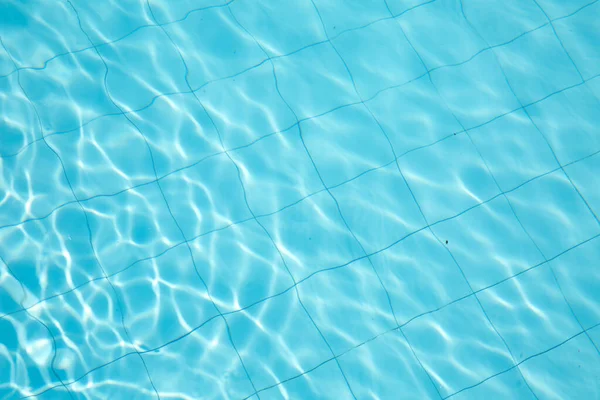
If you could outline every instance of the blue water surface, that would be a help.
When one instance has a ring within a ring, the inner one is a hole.
[[[5,0],[0,2],[0,399],[488,399],[600,399],[600,0]]]

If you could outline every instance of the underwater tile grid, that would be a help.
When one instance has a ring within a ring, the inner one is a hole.
[[[600,399],[600,0],[1,0],[0,5],[0,399],[487,399]]]

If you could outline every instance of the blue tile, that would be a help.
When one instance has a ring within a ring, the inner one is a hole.
[[[600,52],[596,43],[600,40],[600,33],[595,28],[598,15],[600,15],[600,5],[596,1],[592,5],[567,18],[553,22],[558,36],[585,79],[600,74]]]
[[[525,378],[539,398],[567,397],[578,398],[594,398],[600,396],[600,389],[597,383],[597,377],[600,372],[600,357],[590,341],[585,335],[581,334],[561,345],[522,364],[521,369]]]
[[[471,297],[449,306],[443,309],[413,321],[403,329],[417,356],[437,386],[441,395],[445,397],[474,384],[497,373],[504,371],[514,365],[508,352],[502,341],[488,321],[475,299]]]
[[[461,131],[461,127],[428,77],[424,77],[406,85],[382,92],[366,103],[392,143],[397,157],[420,147],[430,145],[448,136]]]
[[[341,354],[380,334],[396,327],[386,292],[370,264],[367,260],[361,260],[346,267],[313,276],[298,287],[300,297],[304,305],[335,354]]]
[[[29,306],[43,299],[66,292],[103,275],[92,247],[84,213],[77,204],[71,204],[59,209],[46,219],[30,221],[19,226],[0,231],[0,255],[23,285],[26,293],[22,293],[19,285],[13,287],[7,292],[23,297],[23,305]]]
[[[151,156],[140,132],[122,115],[102,118],[92,122],[80,130],[64,134],[51,136],[47,140],[61,158],[68,178],[78,199],[85,199],[100,195],[110,195],[135,186],[149,182],[155,179]]]
[[[573,246],[599,233],[600,229],[597,222],[562,171],[558,171],[531,182],[507,195],[520,221],[547,258],[551,258]]]
[[[189,93],[160,97],[149,107],[133,114],[128,114],[129,118],[134,122],[147,141],[152,153],[156,170],[158,176],[162,177],[179,169],[192,166],[208,157],[221,153],[223,149],[220,143],[218,133],[210,117],[202,108],[193,94]]]
[[[41,119],[43,129],[47,135],[50,132],[63,132],[78,129],[85,123],[108,114],[120,113],[119,109],[113,104],[105,89],[104,80],[107,69],[93,48],[85,51],[55,59],[48,63],[46,68],[39,70],[24,70],[20,72],[20,79],[26,93],[36,107]]]
[[[600,194],[598,190],[600,186],[600,177],[597,172],[600,170],[600,148],[594,155],[585,158],[572,164],[565,166],[565,171],[568,176],[577,190],[585,200],[594,214],[596,218],[599,216],[600,210]]]
[[[155,258],[141,262],[110,278],[119,299],[124,317],[124,323],[131,339],[136,345],[145,350],[157,348],[177,338],[218,315],[218,311],[213,304],[193,263],[188,249],[181,245]]]
[[[301,122],[302,136],[323,180],[328,187],[339,185],[362,174],[371,169],[380,167],[394,161],[394,157],[388,141],[375,120],[369,113],[363,104],[341,108],[322,116]]]
[[[100,367],[136,350],[135,346],[130,340],[122,324],[120,309],[113,290],[106,280],[101,280],[60,297],[54,298],[32,308],[30,312],[46,325],[50,330],[55,339],[56,353],[54,364],[61,379],[68,381],[80,378],[92,369]]]
[[[521,227],[510,206],[504,197],[500,197],[466,212],[458,217],[441,223],[433,227],[434,232],[443,240],[448,240],[448,247],[465,274],[474,290],[478,290],[510,277],[544,261],[543,257],[529,238],[526,231]]]
[[[563,296],[548,266],[544,265],[534,269],[482,292],[477,295],[487,314],[498,332],[506,342],[512,352],[516,362],[520,362],[578,333],[581,329]]]
[[[388,399],[396,398],[400,392],[403,398],[412,399],[439,398],[438,394],[412,352],[409,345],[399,331],[391,331],[343,355],[339,359],[357,398],[373,398]]]
[[[197,93],[199,97],[219,131],[226,149],[231,149],[249,145],[255,141],[275,132],[281,132],[293,126],[297,122],[292,112],[278,93],[271,63],[265,63],[236,77],[209,84]]]
[[[503,71],[520,102],[525,105],[535,102],[553,93],[574,85],[581,81],[576,68],[562,48],[551,27],[547,26],[523,36],[511,43],[494,49]],[[524,64],[528,68],[523,68]]]
[[[82,203],[90,224],[95,252],[102,266],[109,275],[125,269],[135,262],[150,257],[154,257],[181,242],[183,238],[171,216],[157,185],[154,183],[110,197],[98,197]]]
[[[379,274],[389,294],[392,305],[399,323],[404,324],[421,314],[430,312],[470,294],[471,292],[464,278],[448,252],[438,241],[430,231],[425,230],[405,238],[390,248],[371,256],[371,260]]]
[[[11,386],[3,384],[1,390],[6,389],[12,396],[17,395],[24,396],[47,389],[60,384],[59,379],[53,374],[49,374],[47,370],[48,366],[52,361],[53,351],[53,340],[47,329],[38,321],[26,313],[20,313],[8,318],[0,319],[0,329],[2,333],[2,344],[3,350],[0,356],[0,364],[4,368],[0,368],[0,378],[3,382],[12,384]]]
[[[478,55],[466,63],[450,67],[438,69],[431,74],[434,83],[448,106],[466,128],[471,128],[483,124],[517,109],[520,105],[508,86],[505,76],[500,68],[496,58],[489,50]]]
[[[167,397],[174,393],[191,398],[219,399],[224,398],[243,398],[252,394],[253,390],[244,370],[244,368],[231,344],[227,327],[222,318],[218,318],[195,330],[188,335],[162,348],[144,355],[145,362],[152,377],[157,390],[162,397]],[[181,371],[175,379],[165,379],[173,375],[173,371]]]
[[[460,11],[460,2],[455,0],[438,0],[417,8],[401,16],[398,20],[409,40],[422,58],[427,68],[430,69],[466,61],[475,54],[486,47],[485,42],[471,29]]]
[[[417,205],[414,201],[409,189],[399,172],[396,164],[392,163],[386,167],[372,171],[352,181],[333,189],[332,192],[339,204],[344,218],[359,241],[369,254],[381,250],[403,237],[422,228],[426,224]]]
[[[497,119],[487,124],[468,132],[494,177],[503,191],[511,190],[531,179],[559,168],[558,164],[550,148],[542,135],[523,110],[519,110]]]
[[[187,77],[193,90],[195,90],[209,82],[238,74],[263,62],[266,58],[263,52],[250,35],[237,24],[227,9],[221,8],[212,8],[193,13],[183,21],[165,26],[180,52],[188,68]]]
[[[80,30],[75,12],[67,3],[53,3],[39,1],[27,2],[14,2],[4,2],[0,9],[0,35],[9,53],[19,67],[35,67],[40,68],[44,66],[45,62],[56,55],[80,50],[90,46],[86,37]]]
[[[125,111],[140,109],[149,105],[155,97],[164,93],[171,93],[189,91],[185,81],[186,71],[177,49],[171,42],[166,34],[159,27],[151,27],[136,32],[120,41],[97,48],[100,54],[107,65],[106,86],[111,98]]]
[[[497,46],[511,41],[527,32],[538,28],[547,24],[547,20],[544,14],[536,4],[534,0],[515,1],[495,0],[462,0],[462,9],[468,21],[479,35],[491,46]]]
[[[326,43],[308,48],[288,56],[274,60],[276,75],[279,89],[283,97],[290,105],[299,119],[310,118],[333,110],[339,107],[361,101],[356,94],[345,66],[329,43]]]
[[[552,260],[550,264],[554,270],[561,288],[575,315],[583,327],[587,329],[594,325],[600,323],[600,311],[597,306],[599,300],[600,286],[600,277],[596,272],[596,264],[600,252],[599,239],[595,238],[580,245]]]
[[[172,214],[188,240],[213,230],[226,227],[233,223],[248,219],[251,215],[244,201],[244,195],[242,187],[239,182],[237,170],[231,161],[224,153],[206,160],[192,167],[168,176],[160,181],[161,187]]]
[[[246,199],[251,209],[255,215],[264,215],[276,212],[299,201],[319,191],[323,190],[323,186],[312,162],[302,143],[297,126],[286,131],[266,138],[250,146],[229,153],[240,170],[240,177],[244,186]]]
[[[445,218],[452,217],[498,194],[499,191],[481,158],[473,145],[466,136],[462,134],[451,137],[432,146],[417,150],[399,159],[400,166],[417,201],[429,223],[433,223]]]
[[[242,312],[226,316],[229,323],[232,338],[255,386],[259,390],[296,376],[310,369],[331,358],[331,354],[328,348],[297,299],[296,294],[293,290],[283,295],[276,297],[252,307]]]
[[[79,399],[90,398],[104,398],[117,396],[125,396],[132,399],[143,398],[149,396],[155,396],[154,389],[146,371],[144,364],[138,356],[134,354],[117,360],[101,369],[92,372],[81,380],[74,384],[69,386],[71,393],[67,398],[71,398],[71,395]],[[43,400],[48,400],[61,397],[56,397],[65,394],[64,388],[59,387],[43,395]],[[161,377],[152,377],[155,384]],[[96,383],[104,382],[100,385]]]
[[[292,0],[284,2],[273,2],[266,0],[236,0],[231,6],[232,13],[244,28],[255,38],[271,57],[285,55],[327,39],[320,21],[319,15],[313,4],[309,1],[303,0]]]
[[[334,202],[326,192],[321,192],[301,202],[278,213],[267,217],[260,218],[261,222],[267,229],[282,253],[288,267],[296,280],[304,279],[311,274],[324,269],[335,267],[348,263],[364,255],[362,251],[351,234],[344,225]]]
[[[293,281],[271,239],[256,221],[250,220],[193,240],[190,244],[197,270],[206,284],[211,296],[222,312],[233,312],[252,305],[257,302],[279,294],[293,286]]]
[[[577,87],[561,92],[527,108],[527,112],[551,146],[561,164],[566,164],[587,156],[596,151],[600,150],[600,138],[597,127],[600,122],[600,115],[597,111],[600,102],[586,86],[577,86]]]
[[[392,19],[379,22],[359,30],[350,31],[333,40],[333,44],[340,53],[348,67],[356,85],[359,94],[364,100],[369,99],[382,90],[405,83],[426,74],[426,70],[414,50],[410,45],[397,21]]]
[[[75,200],[71,191],[60,161],[49,147],[43,141],[39,141],[14,157],[2,159],[0,195],[4,199],[0,203],[0,226],[19,224],[27,220],[45,217],[58,207]]]
[[[19,85],[17,74],[14,74],[8,77],[0,78],[0,109],[4,110],[0,118],[0,129],[2,132],[2,140],[0,143],[0,155],[4,157],[14,155],[25,149],[25,148],[41,138],[40,123],[35,112],[35,109],[21,89]]]

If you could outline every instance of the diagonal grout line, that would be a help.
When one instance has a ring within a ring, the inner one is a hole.
[[[457,63],[435,67],[418,77],[398,85],[394,85],[380,90],[364,102],[369,102],[382,93],[402,87],[428,75],[428,73],[445,68],[458,66],[467,63],[479,55],[492,49],[510,44],[521,37],[543,28],[550,24],[546,23],[522,33],[510,40],[490,47],[482,49],[467,59]],[[189,90],[172,92],[159,94],[152,98],[148,104],[138,109],[121,112],[104,114],[92,118],[77,127],[63,131],[59,131],[48,133],[46,137],[65,134],[76,131],[81,129],[90,123],[102,118],[140,112],[152,106],[156,100],[162,97],[190,94]],[[192,91],[198,91],[211,84],[225,80],[234,78],[259,67],[271,60],[286,57],[312,47],[329,42],[324,40],[300,48],[284,55],[270,57],[258,63],[232,75],[211,80],[204,83]],[[414,9],[431,3],[438,0],[433,0],[411,8],[399,14],[392,18],[388,17],[373,22],[360,27],[346,30],[333,37],[332,40],[347,32],[363,29],[375,23],[396,18]],[[42,140],[42,138],[38,138],[26,144],[14,153],[3,155],[0,154],[0,159],[14,157],[18,155],[31,145]],[[568,15],[554,19],[554,21],[570,17],[587,7],[594,4],[600,0],[595,0]],[[345,105],[331,110],[325,113],[305,118],[299,121],[315,118],[343,107],[357,105],[361,103],[359,102]],[[600,76],[599,74],[586,79],[588,81]],[[283,130],[293,128],[291,126]]]
[[[146,350],[141,352],[143,354],[156,351],[175,343],[189,336],[219,316],[215,315],[188,332],[155,348]],[[415,320],[443,309],[453,304],[472,296],[474,294],[469,294],[432,310],[424,312],[411,318],[400,326],[405,326]],[[548,262],[543,261],[510,277],[508,277],[498,282],[476,291],[475,293],[479,293],[488,289],[492,288],[517,277],[529,271],[541,267]],[[68,386],[74,384],[92,373],[124,358],[130,355],[136,354],[136,352],[132,352],[121,356],[109,362],[93,368],[78,378],[66,384]],[[224,315],[230,315],[247,310],[263,302],[274,298],[284,294],[293,289],[291,287],[279,293],[253,303],[239,310],[224,313]],[[565,250],[548,260],[550,262],[585,244],[594,240],[600,239],[600,233]],[[60,387],[60,384],[52,387],[47,388],[42,391],[28,397],[38,396],[56,388]],[[327,270],[320,270],[298,282],[300,284],[314,275],[321,272],[325,272]],[[341,268],[361,259],[360,258],[334,268]],[[387,247],[369,255],[373,255],[382,252],[393,245]],[[399,239],[395,244],[403,240]]]

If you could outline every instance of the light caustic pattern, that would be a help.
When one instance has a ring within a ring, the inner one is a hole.
[[[447,399],[579,399],[600,397],[600,221],[600,2],[585,0],[237,0],[7,1],[0,5],[0,399],[52,399],[254,399]]]

